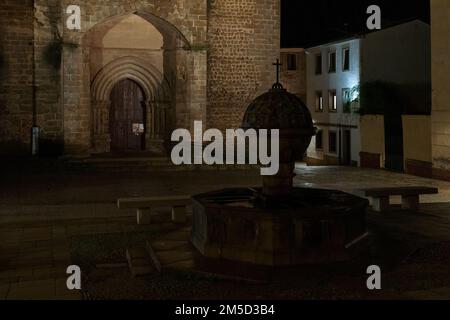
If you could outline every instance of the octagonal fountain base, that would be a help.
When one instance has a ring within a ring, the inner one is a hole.
[[[341,262],[351,259],[367,248],[368,238],[366,219],[367,200],[340,191],[296,188],[288,196],[273,198],[266,198],[260,189],[229,189],[203,194],[193,197],[194,217],[191,241],[203,257],[215,260],[232,261],[269,267],[280,267],[322,263]]]

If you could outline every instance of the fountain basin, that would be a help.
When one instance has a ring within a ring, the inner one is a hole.
[[[236,188],[210,192],[193,197],[193,228],[191,241],[203,257],[275,267],[348,261],[367,248],[368,240],[366,213],[369,204],[367,200],[344,192],[329,190],[294,188],[290,194],[276,198],[265,196],[261,189]]]

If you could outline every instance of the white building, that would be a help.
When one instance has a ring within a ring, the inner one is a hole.
[[[312,165],[359,165],[360,161],[361,142],[359,106],[357,100],[359,93],[358,87],[365,82],[378,80],[398,84],[409,84],[430,83],[431,75],[429,60],[430,62],[430,26],[418,19],[378,31],[360,35],[306,49],[307,57],[307,103],[312,114],[315,125],[319,130],[317,136],[313,140],[308,150],[308,163]]]

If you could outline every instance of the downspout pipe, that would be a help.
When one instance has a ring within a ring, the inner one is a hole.
[[[32,51],[32,117],[31,140],[31,155],[36,158],[39,154],[39,141],[40,129],[37,123],[37,100],[36,95],[37,95],[36,72],[36,44],[35,15],[36,5],[34,0],[33,3],[33,11],[32,22],[33,28]]]

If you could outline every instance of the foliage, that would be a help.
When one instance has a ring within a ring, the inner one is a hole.
[[[209,46],[206,44],[195,44],[191,45],[190,49],[193,51],[205,51],[209,49]]]
[[[348,95],[349,95],[348,100],[343,102],[343,108],[345,113],[358,113],[359,111],[360,97],[360,86],[355,86],[349,90]]]
[[[62,38],[58,36],[56,36],[55,40],[49,43],[46,48],[44,52],[44,57],[45,61],[48,65],[52,66],[57,70],[59,70],[61,66],[63,49],[65,47],[73,48],[77,48],[78,46],[77,44],[71,43],[65,43]]]
[[[215,4],[216,0],[208,0],[207,3],[207,8],[209,13],[210,11],[216,4],[216,2]]]
[[[359,113],[363,114],[374,114],[385,115],[394,114],[398,115],[405,114],[431,114],[431,84],[405,85],[400,85],[392,83],[380,81],[362,83],[360,90],[360,106]]]
[[[61,66],[61,59],[63,46],[61,41],[54,41],[50,43],[49,43],[45,49],[44,53],[44,57],[45,61],[48,65],[52,66],[57,70],[59,70]]]
[[[360,99],[360,114],[386,114],[391,113],[397,111],[401,106],[401,102],[397,92],[392,85],[385,82],[377,81],[373,82],[365,83],[361,86]]]

